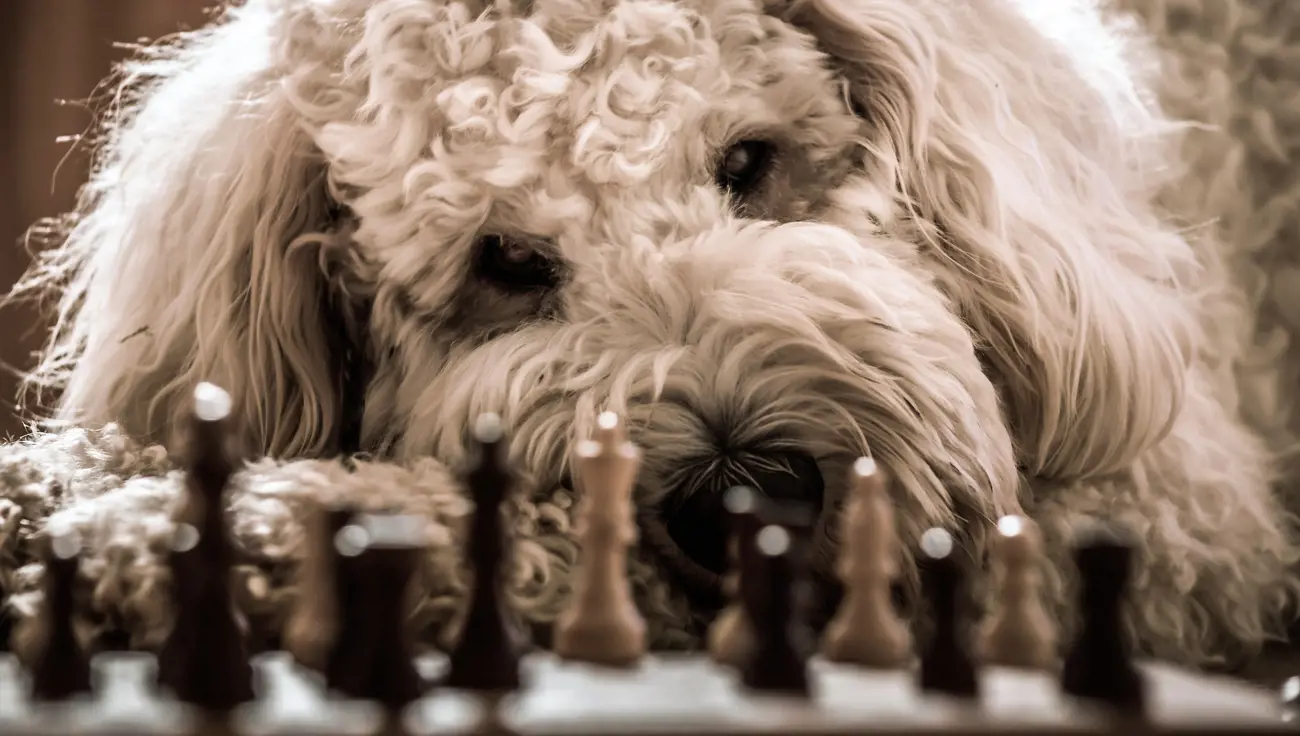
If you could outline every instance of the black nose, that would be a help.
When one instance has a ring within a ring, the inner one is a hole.
[[[690,495],[671,497],[664,509],[664,520],[668,533],[681,552],[696,564],[716,574],[723,574],[729,568],[727,552],[729,525],[723,502],[723,492],[693,491]],[[811,456],[796,450],[763,455],[746,464],[747,482],[758,490],[762,496],[781,502],[797,503],[816,515],[821,510],[825,489],[823,478],[816,462]]]

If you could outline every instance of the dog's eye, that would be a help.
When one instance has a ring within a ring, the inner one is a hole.
[[[718,186],[729,191],[735,195],[744,195],[757,187],[769,171],[773,155],[773,146],[769,142],[758,140],[743,140],[732,145],[724,152],[715,175]]]
[[[482,237],[477,244],[474,270],[477,277],[491,282],[503,290],[518,293],[552,289],[557,285],[561,272],[554,260],[529,244],[501,236],[492,235]]]

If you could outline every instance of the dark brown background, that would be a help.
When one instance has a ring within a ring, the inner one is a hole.
[[[85,106],[59,103],[85,100],[124,52],[113,44],[158,37],[203,23],[205,12],[217,0],[0,0],[0,290],[6,291],[29,265],[27,255],[20,243],[23,232],[33,221],[71,209],[78,188],[86,175],[88,159],[84,151],[59,138],[78,134],[87,129],[92,116]],[[43,343],[45,327],[35,307],[21,306],[0,310],[0,362],[9,369],[31,366],[31,354]],[[13,403],[19,382],[11,369],[0,372],[0,438],[23,431]]]

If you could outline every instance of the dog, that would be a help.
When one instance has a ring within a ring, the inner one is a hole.
[[[196,382],[212,381],[231,391],[253,463],[236,502],[237,534],[290,548],[294,516],[275,496],[330,486],[400,494],[437,518],[464,513],[453,471],[467,460],[468,428],[487,411],[502,417],[525,494],[516,604],[544,620],[561,607],[574,558],[568,449],[604,409],[622,414],[643,454],[636,504],[664,527],[653,535],[688,572],[716,573],[726,565],[718,497],[739,482],[816,509],[818,542],[830,546],[851,462],[867,454],[888,472],[905,543],[933,525],[954,528],[977,561],[997,517],[1025,513],[1041,527],[1051,563],[1047,589],[1064,621],[1070,619],[1070,540],[1090,522],[1122,523],[1138,546],[1128,623],[1147,653],[1192,664],[1225,663],[1282,634],[1297,590],[1292,512],[1275,491],[1276,446],[1242,410],[1232,365],[1244,348],[1220,334],[1249,320],[1215,233],[1168,210],[1160,197],[1179,181],[1185,127],[1159,107],[1160,53],[1125,15],[1079,0],[394,0],[246,0],[205,28],[152,48],[129,66],[80,208],[21,288],[59,293],[56,324],[31,383],[58,396],[47,426],[101,438],[158,472],[110,471],[123,488],[81,493],[59,511],[124,559],[142,553],[178,483],[155,445],[170,442]],[[654,560],[633,563],[656,643],[687,646],[698,636],[697,608]],[[162,620],[148,574],[100,565],[99,603],[138,623]],[[367,459],[345,474],[336,458],[355,452]]]

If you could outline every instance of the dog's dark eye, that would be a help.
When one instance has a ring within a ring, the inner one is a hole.
[[[769,171],[773,153],[773,146],[769,142],[758,140],[743,140],[732,145],[724,152],[715,175],[718,186],[731,192],[735,195],[744,195],[757,187]]]
[[[501,236],[492,235],[480,238],[476,250],[474,270],[477,277],[491,282],[503,290],[519,293],[551,289],[557,285],[560,275],[558,264],[550,257],[528,243]]]

